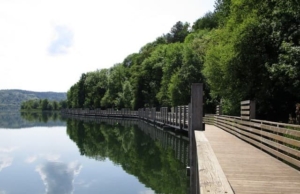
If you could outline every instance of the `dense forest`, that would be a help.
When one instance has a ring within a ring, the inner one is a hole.
[[[51,101],[47,99],[35,99],[31,100],[23,101],[21,104],[21,111],[55,111],[67,108],[67,102],[66,100],[56,101],[55,100]]]
[[[0,90],[0,110],[1,112],[6,111],[15,111],[20,110],[21,103],[24,101],[35,99],[47,99],[51,101],[59,101],[68,99],[66,93],[50,92],[37,92],[22,90]]]
[[[295,114],[295,104],[300,101],[300,27],[300,4],[293,0],[275,0],[269,1],[247,0],[216,0],[214,12],[208,12],[192,24],[178,22],[171,28],[170,32],[143,46],[139,52],[130,54],[121,62],[108,69],[103,69],[82,74],[78,82],[73,85],[67,93],[68,103],[68,108],[105,108],[112,107],[119,108],[126,107],[134,109],[142,107],[155,107],[185,105],[190,102],[190,83],[200,82],[204,84],[204,99],[206,112],[213,112],[216,104],[222,103],[224,114],[239,115],[240,101],[245,100],[255,100],[257,105],[257,118],[279,121],[287,121],[289,114]]]

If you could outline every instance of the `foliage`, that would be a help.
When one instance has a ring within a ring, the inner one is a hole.
[[[294,105],[300,97],[299,88],[300,72],[299,59],[299,29],[295,26],[299,26],[299,4],[294,1],[281,1],[275,0],[262,3],[256,0],[233,0],[229,1],[223,1],[219,4],[218,9],[223,9],[226,16],[222,26],[212,32],[212,37],[206,55],[204,73],[211,88],[211,93],[214,98],[223,98],[223,112],[230,114],[239,114],[239,101],[247,99],[256,100],[257,106],[257,114],[259,118],[280,121],[287,121],[287,116],[292,110]]]
[[[122,63],[116,64],[110,69],[86,73],[82,75],[78,82],[73,85],[68,92],[68,108],[114,108],[118,109],[125,108],[131,108],[135,109],[143,107],[153,107],[170,106],[185,105],[189,102],[190,96],[190,85],[194,82],[206,82],[201,72],[204,58],[203,46],[197,43],[206,43],[206,40],[201,40],[208,31],[203,31],[190,33],[188,23],[177,22],[171,29],[170,33],[157,38],[154,42],[148,43],[140,49],[139,53],[134,53],[127,56]],[[96,77],[102,72],[102,80]],[[193,51],[194,48],[202,52],[199,53]],[[101,85],[100,90],[94,87]],[[97,90],[102,91],[97,93]]]
[[[178,21],[171,29],[170,33],[168,33],[165,35],[164,36],[166,40],[167,43],[171,43],[182,42],[180,43],[184,42],[185,38],[189,33],[189,25],[188,23],[184,23],[180,21]]]
[[[216,17],[216,12],[212,13],[214,12],[208,12],[201,18],[200,18],[195,22],[194,23],[192,27],[192,28],[194,31],[207,29],[210,30],[218,27],[218,21]]]
[[[66,100],[67,98],[66,93],[48,92],[37,92],[22,90],[0,90],[0,111],[8,111],[19,110],[23,101],[26,101],[32,99],[47,99],[53,101],[57,101]]]
[[[40,100],[35,99],[33,100],[23,101],[21,104],[21,111],[33,111],[37,110],[44,111],[54,111],[63,109],[67,108],[67,102],[66,100],[62,100],[58,102],[56,101],[50,101],[47,99],[38,99]]]

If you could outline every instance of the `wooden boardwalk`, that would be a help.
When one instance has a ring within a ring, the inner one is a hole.
[[[206,124],[206,129],[204,133],[212,148],[220,165],[228,180],[235,194],[273,194],[277,193],[284,194],[300,194],[300,171],[293,168],[248,143],[229,133],[215,126]]]

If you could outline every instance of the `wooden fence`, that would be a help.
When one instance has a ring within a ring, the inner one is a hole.
[[[111,109],[102,110],[100,109],[96,109],[92,110],[88,109],[63,109],[61,112],[64,114],[78,115],[87,116],[106,116],[119,117],[117,116],[124,117],[134,117],[138,116],[137,111],[132,111],[129,109],[116,110],[111,108]]]
[[[109,109],[104,110],[98,109],[93,110],[85,109],[66,109],[62,110],[62,113],[67,114],[75,115],[92,116],[115,117],[122,117],[139,118],[160,124],[182,130],[188,130],[188,122],[189,118],[188,114],[188,106],[178,106],[170,108],[163,107],[158,111],[154,108],[142,108],[137,111],[132,111],[128,109],[123,109],[119,110]]]
[[[222,129],[259,148],[265,151],[279,159],[286,162],[299,169],[300,169],[300,125],[294,125],[281,123],[259,120],[255,119],[247,120],[243,120],[243,117],[238,117],[214,115],[206,115],[204,118],[204,123],[214,125]]]

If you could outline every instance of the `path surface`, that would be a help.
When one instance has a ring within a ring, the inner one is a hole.
[[[300,172],[292,168],[280,161],[248,143],[227,132],[212,125],[206,125],[206,130],[204,133],[209,142],[228,180],[236,194],[258,194],[256,193],[267,194],[283,193],[286,194],[300,194]]]

